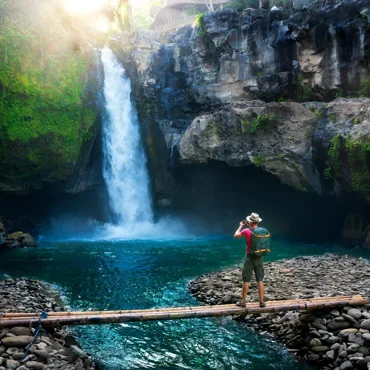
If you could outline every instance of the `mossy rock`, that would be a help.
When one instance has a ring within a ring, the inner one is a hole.
[[[21,246],[28,247],[37,247],[37,245],[34,239],[29,233],[26,233],[19,231],[8,235],[7,237],[8,241],[9,239],[13,239],[17,241],[23,245]]]
[[[60,12],[54,12],[57,2],[53,0],[47,3],[37,0],[32,3],[32,9],[14,7],[13,1],[5,0],[0,3],[0,13],[8,14],[0,25],[0,58],[1,62],[0,77],[0,191],[26,191],[30,189],[39,189],[54,183],[67,180],[72,174],[84,143],[91,139],[91,130],[96,121],[97,113],[95,94],[96,89],[95,74],[95,57],[93,51],[82,39],[80,31],[66,28]],[[48,32],[42,32],[47,25]],[[58,40],[53,39],[57,32]]]

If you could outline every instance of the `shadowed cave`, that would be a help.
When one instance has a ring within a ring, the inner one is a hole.
[[[175,213],[182,215],[186,223],[191,227],[199,228],[200,224],[207,232],[233,234],[239,222],[253,211],[259,213],[264,220],[263,225],[268,228],[273,235],[290,239],[298,239],[304,241],[333,241],[340,237],[347,209],[345,205],[338,203],[335,199],[297,191],[281,183],[278,179],[256,167],[241,168],[229,167],[219,162],[211,162],[206,165],[188,166],[182,166],[174,169],[173,174],[177,187],[172,189],[172,202]]]

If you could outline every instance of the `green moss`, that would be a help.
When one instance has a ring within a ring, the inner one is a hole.
[[[250,121],[246,119],[241,121],[243,132],[248,132],[253,134],[255,133],[262,128],[268,123],[272,122],[276,117],[274,114],[267,114],[263,115],[258,115]]]
[[[340,88],[339,88],[336,93],[336,98],[343,98],[345,95],[344,90]]]
[[[338,174],[339,173],[341,164],[340,163],[341,139],[341,137],[338,133],[337,135],[333,137],[331,141],[331,145],[328,152],[327,167],[324,171],[324,174],[325,178],[332,178]]]
[[[71,172],[80,152],[83,143],[91,138],[92,134],[90,130],[97,117],[95,102],[88,106],[87,87],[90,83],[89,70],[94,61],[92,52],[85,51],[76,37],[62,28],[61,21],[54,12],[55,19],[47,19],[48,9],[41,8],[45,5],[38,0],[31,4],[35,11],[20,15],[13,10],[11,1],[2,0],[0,4],[0,12],[7,12],[9,16],[2,19],[0,26],[0,123],[2,164],[6,166],[6,175],[12,177],[12,167],[18,168],[18,178],[24,178],[33,173],[44,170],[45,174],[39,175],[55,179],[62,179]],[[47,12],[42,20],[45,24],[37,17],[43,11]],[[49,28],[47,33],[44,28],[47,24]],[[59,34],[55,40],[55,32]]]
[[[370,97],[370,77],[367,78],[361,81],[361,88],[359,92],[359,95],[362,97]]]
[[[259,167],[263,167],[263,166],[265,163],[265,158],[263,156],[259,155],[252,157],[252,160],[255,166]]]
[[[340,158],[341,152],[346,153],[348,159],[352,182],[352,191],[362,195],[368,195],[370,192],[370,175],[369,164],[368,164],[370,156],[370,136],[365,140],[356,140],[348,136],[348,135],[343,139],[338,133],[332,140],[328,153],[328,159],[327,163],[328,167],[324,171],[324,176],[327,178],[331,178],[338,177],[339,175],[342,164]]]
[[[359,141],[351,138],[348,135],[345,140],[345,145],[348,156],[350,166],[352,181],[352,190],[357,193],[364,195],[369,194],[370,190],[370,173],[368,163],[368,158],[370,154],[370,137],[366,140]]]
[[[195,15],[195,26],[197,27],[198,31],[197,30],[197,35],[202,37],[205,36],[206,32],[205,19],[205,13],[200,13]]]
[[[300,74],[297,78],[297,97],[298,101],[305,101],[310,100],[313,96],[313,89],[303,84],[303,78]]]
[[[318,120],[321,120],[322,119],[324,114],[323,110],[317,108],[317,109],[314,110],[314,112]]]
[[[358,117],[356,116],[355,115],[353,123],[354,125],[358,125],[360,123]]]

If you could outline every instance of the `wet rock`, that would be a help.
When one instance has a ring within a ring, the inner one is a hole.
[[[28,247],[37,247],[37,245],[33,237],[28,233],[25,233],[20,231],[8,235],[7,237],[10,241],[10,239],[17,241],[21,246]]]
[[[332,350],[336,351],[340,348],[340,344],[339,343],[335,343],[329,348]]]
[[[24,327],[13,327],[15,328],[11,328],[9,332],[17,336],[32,336],[32,332],[30,328]]]
[[[25,361],[25,366],[30,369],[41,370],[43,370],[47,367],[44,364],[36,361],[27,361],[26,363]]]
[[[329,349],[329,347],[325,346],[314,346],[316,347],[312,347],[311,350],[312,352],[316,353],[327,352]]]
[[[74,345],[73,344],[70,348],[70,349],[77,357],[81,358],[85,358],[89,357],[87,355],[83,350],[78,347]]]
[[[348,315],[352,317],[356,320],[359,320],[362,316],[362,314],[360,310],[356,309],[351,309],[347,312],[347,316]]]
[[[322,342],[317,338],[315,338],[311,340],[309,344],[310,348],[311,347],[321,346],[322,344]]]
[[[331,344],[333,344],[337,342],[339,338],[335,336],[332,336],[328,338],[327,341]]]
[[[358,331],[358,329],[352,328],[347,328],[349,329],[344,329],[339,332],[339,335],[344,336],[342,335],[356,334]]]
[[[69,350],[65,344],[65,339],[71,343],[77,343],[75,339],[58,329],[49,330],[48,333],[42,332],[41,335],[29,350],[28,356],[24,359],[25,349],[32,340],[35,329],[26,327],[15,327],[13,328],[0,330],[0,358],[3,363],[0,366],[9,370],[13,368],[19,368],[19,362],[22,361],[21,369],[46,369],[75,370],[78,368],[85,370],[92,370],[95,366],[93,362],[85,355],[82,362],[76,359],[68,364],[68,356],[61,355]],[[3,304],[0,308],[0,313],[5,312],[39,312],[43,310],[62,309],[56,301],[54,297],[56,293],[52,289],[45,285],[38,282],[27,279],[13,279],[9,278],[5,280],[0,280],[0,302]],[[47,360],[48,367],[44,364]]]
[[[367,370],[368,363],[369,365],[370,363],[370,356],[369,356],[367,357],[366,357],[357,361],[356,364],[356,368],[363,370]]]
[[[345,321],[346,322],[340,322],[334,321],[330,323],[329,322],[328,327],[327,325],[328,329],[332,331],[336,331],[349,328],[351,327],[351,324]]]
[[[320,359],[320,356],[317,354],[308,354],[306,357],[307,360],[311,362],[314,362]]]
[[[370,341],[370,333],[366,333],[362,334],[362,337],[365,339],[363,340]]]
[[[302,314],[299,318],[301,321],[305,323],[312,322],[316,319],[316,316],[313,314]]]
[[[340,370],[345,370],[352,369],[353,367],[352,363],[350,362],[352,361],[347,361],[343,362],[340,366]]]
[[[18,367],[20,363],[18,361],[12,360],[6,360],[6,366],[7,370],[13,370],[17,368]]]
[[[32,341],[33,337],[31,336],[27,336],[21,335],[23,336],[6,337],[1,340],[2,344],[7,347],[23,347],[27,345]]]
[[[361,328],[370,330],[370,319],[367,319],[365,320],[361,323]]]

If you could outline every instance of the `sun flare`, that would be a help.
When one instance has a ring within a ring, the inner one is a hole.
[[[64,6],[69,12],[74,13],[88,13],[93,12],[103,7],[106,2],[106,0],[63,0],[63,4]]]

